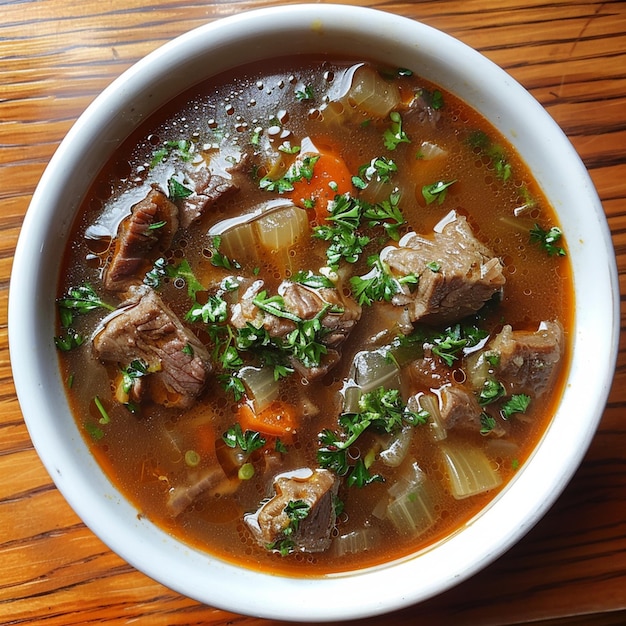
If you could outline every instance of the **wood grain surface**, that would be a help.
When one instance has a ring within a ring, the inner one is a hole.
[[[187,599],[152,581],[109,551],[79,520],[56,489],[33,448],[16,399],[11,373],[7,335],[7,301],[13,252],[29,199],[50,157],[68,129],[97,93],[140,57],[184,31],[223,16],[274,3],[263,0],[0,0],[0,623],[71,626],[80,624],[219,625],[265,625],[273,622],[226,613]],[[626,350],[622,339],[614,384],[600,427],[578,472],[546,517],[511,550],[479,574],[437,598],[388,616],[359,621],[366,626],[397,624],[626,624]],[[567,133],[589,169],[604,206],[612,232],[623,291],[626,268],[626,3],[561,0],[459,0],[380,2],[354,2],[411,17],[452,34],[498,63],[534,94]]]

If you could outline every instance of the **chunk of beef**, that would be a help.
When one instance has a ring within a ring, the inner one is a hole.
[[[508,384],[512,393],[527,393],[538,397],[549,387],[563,354],[563,329],[558,321],[546,321],[541,323],[536,331],[515,330],[509,325],[505,325],[502,330],[490,343],[488,347],[489,351],[498,355],[498,363],[495,373],[497,378],[503,382]]]
[[[401,239],[399,247],[387,247],[381,256],[395,276],[415,275],[419,277],[418,285],[412,292],[407,288],[394,296],[393,303],[399,306],[408,306],[411,321],[421,321],[429,323],[452,323],[478,311],[505,283],[502,264],[485,245],[476,239],[464,216],[456,215],[429,239],[411,232]]]
[[[313,289],[301,284],[285,281],[278,287],[279,295],[283,298],[284,310],[303,321],[312,320],[321,313],[320,319],[323,330],[318,339],[328,350],[322,357],[319,366],[310,367],[294,358],[291,362],[293,366],[304,378],[311,380],[325,375],[341,358],[339,347],[346,339],[361,316],[361,307],[352,299],[334,288]],[[259,280],[246,289],[241,298],[231,309],[231,323],[237,328],[243,328],[250,324],[258,328],[264,328],[272,338],[284,338],[297,328],[297,323],[289,319],[275,315],[259,308],[254,302],[255,297],[263,290],[263,282]]]
[[[294,551],[313,552],[321,552],[329,547],[332,539],[331,533],[335,525],[336,518],[334,502],[339,486],[339,480],[333,473],[324,469],[305,469],[277,476],[274,483],[275,495],[254,513],[246,515],[244,519],[257,542],[264,547],[275,545],[285,538],[291,541]],[[295,523],[289,513],[289,507],[298,507],[300,504],[305,514]]]
[[[478,432],[480,429],[480,421],[481,409],[474,394],[460,385],[445,385],[439,389],[441,422],[446,429],[456,428]]]
[[[325,287],[317,289],[311,288],[304,285],[285,281],[279,288],[279,292],[283,296],[286,308],[303,320],[310,320],[316,317],[323,309],[328,308],[321,320],[322,325],[326,331],[321,341],[326,345],[336,347],[345,341],[361,316],[362,309],[354,299],[341,293],[338,289]]]
[[[185,407],[190,406],[203,389],[207,374],[212,370],[206,348],[191,331],[184,327],[175,314],[153,290],[139,289],[115,311],[105,318],[93,338],[93,347],[96,357],[106,362],[115,362],[125,366],[137,359],[147,365],[149,391],[154,401],[167,406]]]
[[[245,328],[249,323],[257,328],[263,328],[268,332],[270,336],[276,338],[285,336],[292,331],[296,329],[296,324],[291,320],[274,315],[258,308],[254,300],[263,289],[265,283],[261,280],[257,280],[245,288],[238,302],[231,307],[231,324],[237,328]]]
[[[418,90],[410,101],[405,114],[411,116],[416,115],[421,124],[427,124],[434,128],[436,127],[441,116],[441,109],[434,100],[433,94],[424,90]]]
[[[183,228],[187,228],[204,214],[206,210],[222,198],[239,190],[239,186],[235,182],[226,172],[222,174],[213,173],[208,167],[204,166],[186,175],[194,185],[193,193],[181,201],[180,208],[180,221]]]
[[[116,237],[112,258],[104,273],[103,282],[107,290],[118,292],[126,291],[133,284],[141,284],[145,274],[160,255],[171,245],[172,239],[179,226],[178,209],[161,190],[153,186],[144,199],[132,206],[130,214],[119,225]]]
[[[209,469],[201,473],[189,482],[171,487],[168,492],[168,498],[166,504],[168,511],[172,517],[177,517],[198,498],[207,493],[214,491],[222,485],[229,482],[223,470],[218,466],[209,468]]]

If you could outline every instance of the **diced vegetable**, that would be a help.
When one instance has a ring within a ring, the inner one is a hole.
[[[492,462],[482,450],[476,447],[464,446],[447,443],[441,446],[442,453],[449,479],[451,493],[455,499],[461,499],[482,493],[498,487],[503,479],[494,467]]]
[[[427,411],[430,417],[429,428],[431,435],[435,441],[441,441],[447,438],[447,430],[443,423],[439,404],[439,400],[437,396],[429,394],[421,394],[417,400],[417,403],[421,409]]]
[[[385,348],[369,351],[361,351],[356,354],[353,361],[349,377],[355,383],[344,390],[344,412],[357,412],[359,399],[362,395],[379,387],[383,387],[387,389],[400,389],[400,374],[398,366],[394,360],[389,357]]]
[[[343,160],[337,155],[329,151],[320,151],[310,178],[304,178],[293,184],[292,198],[297,205],[306,208],[313,206],[318,223],[322,223],[328,214],[327,205],[336,195],[350,192],[352,188],[351,179],[351,174]]]
[[[279,387],[278,381],[274,377],[273,369],[269,367],[258,367],[246,366],[239,371],[238,375],[244,384],[248,398],[252,402],[255,413],[259,413],[269,406],[278,397]]]
[[[333,549],[337,557],[340,557],[346,554],[355,554],[366,551],[370,549],[380,541],[380,533],[376,527],[367,526],[337,537],[333,542]]]
[[[258,218],[254,223],[259,243],[271,252],[286,251],[295,244],[298,239],[308,234],[308,219],[305,211],[295,206],[291,206],[271,211]]]
[[[329,92],[330,100],[322,110],[323,120],[329,124],[343,124],[354,119],[358,123],[368,118],[383,119],[395,108],[400,104],[400,94],[396,84],[385,79],[373,68],[362,64],[358,64],[350,68],[343,76],[342,80],[336,84],[337,89]]]
[[[285,441],[290,440],[295,433],[297,426],[297,420],[295,407],[284,402],[277,400],[268,405],[265,409],[257,412],[248,404],[244,404],[239,408],[237,416],[242,431],[257,431],[263,434],[278,437]]]
[[[362,351],[357,353],[354,358],[350,375],[364,393],[378,387],[383,386],[387,389],[400,389],[399,369],[395,361],[389,357],[385,348],[369,351]]]
[[[399,480],[389,489],[389,494],[392,498],[386,510],[386,516],[401,534],[419,535],[424,532],[434,524],[436,519],[432,489],[428,479],[417,463],[410,464]]]
[[[413,435],[413,427],[409,426],[404,426],[400,432],[393,437],[387,447],[379,453],[380,458],[384,464],[390,467],[398,467],[404,460],[408,453]]]

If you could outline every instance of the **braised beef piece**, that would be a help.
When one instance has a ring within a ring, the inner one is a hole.
[[[434,93],[431,93],[424,90],[418,90],[409,103],[405,115],[416,115],[421,123],[436,127],[441,115],[441,109],[436,101]]]
[[[222,174],[213,173],[209,168],[204,166],[186,175],[194,185],[193,193],[181,201],[180,208],[180,220],[182,228],[187,228],[204,214],[207,209],[213,205],[220,199],[239,190],[239,187],[227,171]]]
[[[285,310],[303,320],[311,320],[322,312],[321,322],[324,332],[320,337],[320,342],[327,346],[327,353],[323,355],[319,366],[309,367],[295,359],[290,360],[293,366],[305,379],[312,380],[326,374],[341,358],[339,347],[347,338],[361,316],[361,307],[350,297],[345,295],[335,288],[326,288],[314,289],[301,284],[284,281],[279,287],[278,292],[282,296]],[[238,302],[232,307],[231,322],[236,328],[244,328],[248,323],[258,328],[262,327],[274,338],[283,338],[298,327],[295,322],[260,309],[252,301],[264,288],[263,282],[259,280],[247,288]]]
[[[131,207],[131,212],[119,225],[116,237],[112,258],[104,273],[103,282],[107,290],[118,292],[126,291],[131,285],[139,285],[155,260],[171,245],[172,239],[179,226],[178,209],[159,188],[153,187],[143,199]]]
[[[214,466],[196,476],[191,480],[184,484],[171,487],[168,492],[168,498],[166,504],[168,511],[172,517],[178,516],[199,497],[208,492],[216,490],[221,485],[227,483],[228,479],[220,466]]]
[[[439,391],[441,420],[446,429],[456,428],[457,429],[468,429],[478,433],[480,427],[480,421],[481,409],[475,395],[470,391],[460,385],[452,384],[441,387]]]
[[[306,469],[278,476],[274,483],[275,495],[254,513],[246,515],[244,519],[257,542],[263,547],[275,546],[284,539],[290,540],[293,551],[314,552],[322,552],[328,548],[332,540],[331,534],[336,522],[335,499],[339,485],[339,479],[330,471],[323,469],[306,470]],[[294,524],[293,517],[289,515],[289,506],[293,508],[301,507],[307,513]]]
[[[407,367],[407,372],[410,378],[412,384],[424,389],[437,388],[451,382],[452,374],[451,369],[442,364],[441,360],[430,356],[426,356],[423,358],[419,358],[411,361]]]
[[[115,362],[124,367],[136,360],[140,361],[146,366],[149,373],[142,381],[153,401],[166,406],[189,407],[204,388],[207,374],[212,370],[207,349],[190,330],[186,329],[174,313],[152,289],[140,288],[115,311],[103,320],[102,325],[93,337],[93,347],[96,357],[106,362]]]
[[[345,341],[360,318],[362,310],[355,300],[343,294],[336,288],[324,288],[314,289],[298,283],[284,282],[279,290],[283,297],[286,308],[302,319],[307,320],[314,319],[326,306],[328,309],[321,319],[322,326],[327,330],[322,339],[324,345],[336,347]]]
[[[239,328],[245,328],[249,323],[258,328],[263,328],[268,332],[271,337],[283,337],[292,331],[296,329],[296,324],[291,320],[273,315],[258,308],[253,301],[264,288],[264,282],[261,280],[257,280],[246,286],[244,283],[240,288],[242,295],[238,302],[231,307],[231,322],[234,327]]]
[[[505,283],[502,264],[498,258],[474,236],[465,216],[455,215],[453,219],[445,224],[440,231],[428,238],[411,232],[402,238],[398,246],[384,249],[383,259],[395,276],[416,275],[420,280],[413,292],[406,286],[392,300],[395,305],[408,307],[411,321],[420,321],[433,324],[452,323],[478,311]]]
[[[533,396],[540,396],[549,386],[563,353],[564,339],[562,326],[556,321],[543,321],[535,331],[515,330],[509,325],[505,325],[502,330],[490,343],[488,347],[489,351],[498,355],[498,363],[495,369],[496,378],[509,386],[511,393],[527,393]]]

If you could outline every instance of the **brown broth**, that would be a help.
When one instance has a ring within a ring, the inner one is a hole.
[[[284,139],[296,146],[304,136],[340,155],[352,175],[373,158],[385,153],[399,164],[394,183],[402,190],[401,209],[410,229],[426,235],[452,209],[467,216],[476,236],[502,260],[507,281],[502,302],[485,319],[484,325],[493,335],[505,322],[516,328],[535,328],[540,320],[561,320],[568,345],[553,387],[520,418],[507,422],[509,447],[474,432],[470,435],[449,431],[448,441],[486,447],[503,480],[500,488],[457,501],[449,495],[439,449],[422,427],[416,427],[411,453],[427,476],[441,485],[434,500],[435,526],[415,537],[402,537],[386,522],[372,517],[372,512],[400,470],[385,469],[387,482],[340,490],[346,507],[338,522],[339,535],[373,524],[381,536],[377,545],[366,552],[336,556],[331,548],[328,553],[281,556],[257,546],[242,521],[242,513],[254,510],[267,494],[269,474],[261,469],[271,455],[254,459],[258,470],[252,480],[242,481],[234,493],[202,497],[174,520],[163,508],[168,486],[191,474],[180,453],[191,449],[200,453],[198,471],[216,462],[222,434],[235,422],[238,404],[213,377],[194,406],[185,412],[149,404],[135,416],[112,398],[112,382],[116,369],[96,362],[87,345],[60,355],[62,370],[74,380],[68,396],[80,429],[105,472],[142,515],[189,544],[228,560],[250,567],[301,576],[312,576],[364,567],[402,557],[426,547],[458,530],[486,506],[530,455],[548,425],[561,396],[569,355],[569,330],[572,326],[573,296],[571,273],[567,258],[550,256],[528,241],[528,229],[535,223],[557,225],[557,218],[525,165],[504,138],[481,116],[451,94],[443,92],[444,109],[436,127],[406,117],[403,128],[412,141],[387,152],[380,139],[388,123],[328,122],[318,100],[299,102],[293,92],[311,84],[316,95],[333,86],[354,62],[305,57],[249,66],[214,79],[175,99],[131,136],[103,169],[80,211],[65,256],[58,295],[74,285],[90,282],[107,302],[118,304],[117,296],[103,292],[100,277],[119,221],[145,193],[146,186],[156,181],[165,189],[176,160],[150,167],[155,151],[167,141],[192,140],[199,154],[212,158],[226,128],[235,152],[245,148],[258,127],[266,140],[271,126],[291,131],[285,138],[271,143],[273,156]],[[305,465],[315,466],[318,435],[324,428],[336,429],[344,385],[353,357],[375,333],[385,329],[390,305],[363,307],[362,318],[343,347],[341,363],[326,376],[303,387],[294,375],[281,383],[280,398],[297,406],[302,392],[320,408],[318,417],[301,417],[295,438],[289,445],[280,472]],[[257,181],[250,176],[237,193],[219,201],[205,217],[177,237],[167,255],[172,263],[186,257],[199,281],[208,286],[225,275],[210,263],[208,230],[222,219],[247,212],[276,195],[260,189]],[[307,240],[295,245],[287,269],[284,258],[270,258],[262,254],[242,263],[241,274],[258,268],[270,291],[296,270],[323,266],[325,242]],[[470,146],[468,140],[475,131],[481,131],[501,149],[512,172],[507,181],[499,178],[494,157]],[[162,296],[182,318],[190,306],[185,287],[173,280],[162,286]],[[421,186],[440,180],[455,180],[443,202],[424,203]],[[394,78],[404,97],[419,85],[431,93],[439,88],[415,76]],[[446,158],[428,160],[415,158],[422,141],[433,142],[449,151]],[[89,337],[104,314],[90,313],[77,321],[77,330]],[[111,421],[103,426],[93,399],[97,396],[103,401]],[[417,392],[404,366],[403,395]],[[356,276],[366,272],[365,256],[350,271]],[[517,218],[512,213],[531,199],[534,203]]]

